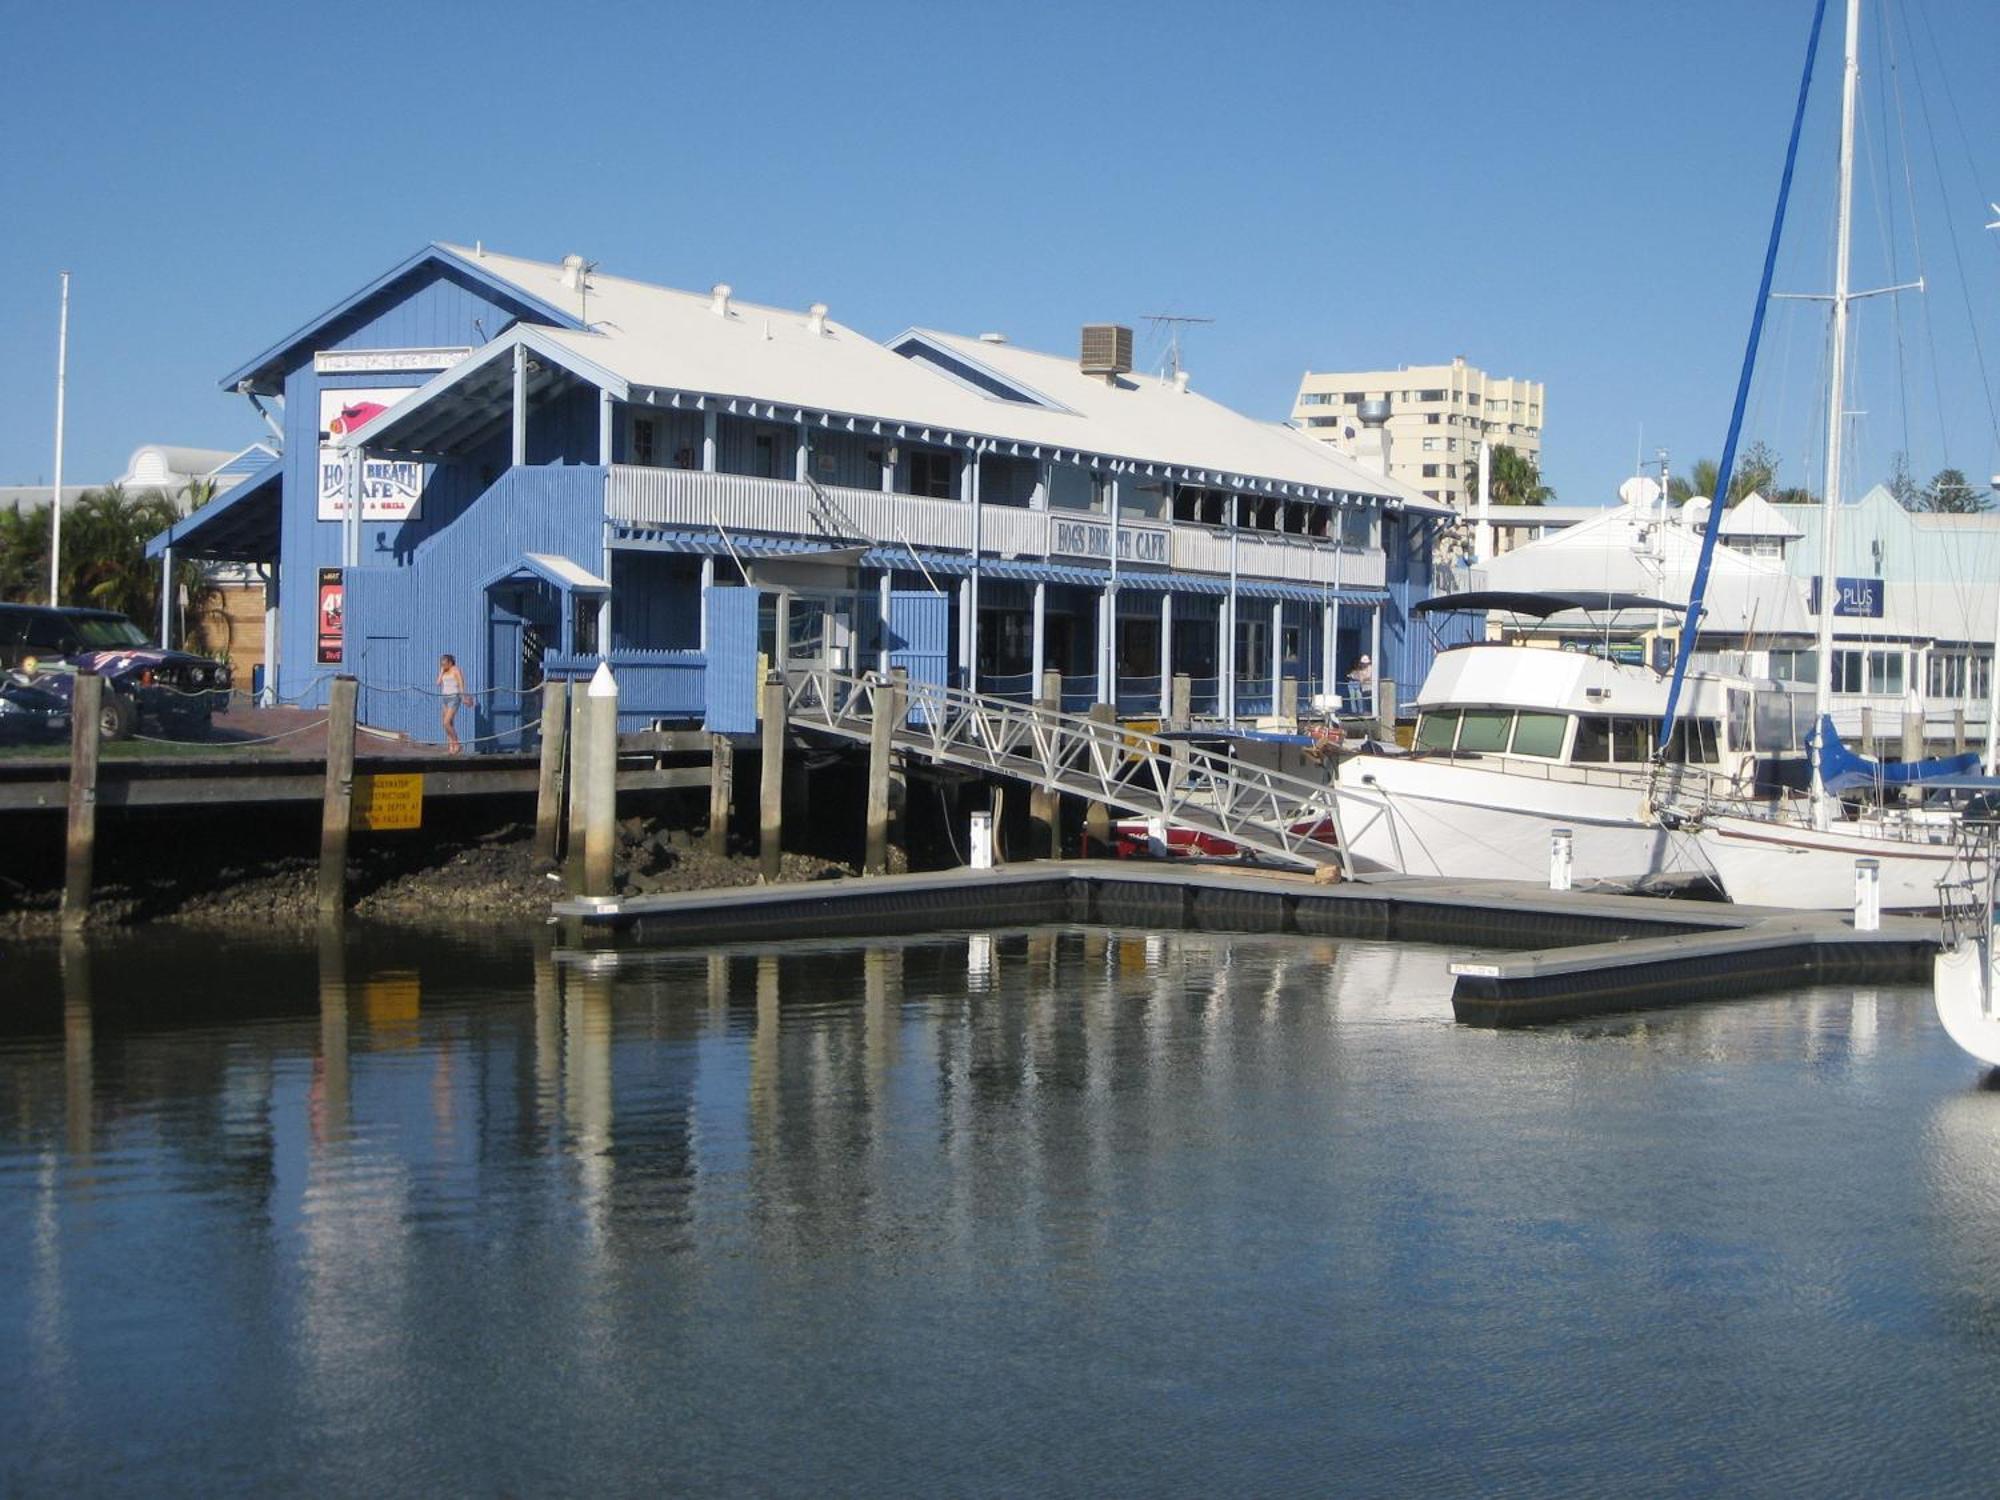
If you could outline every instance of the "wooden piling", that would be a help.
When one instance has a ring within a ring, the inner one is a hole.
[[[1962,704],[1954,708],[1953,729],[1953,754],[1963,754],[1967,747],[1967,724],[1965,708]]]
[[[1860,738],[1861,754],[1871,758],[1877,758],[1875,734],[1874,712],[1872,706],[1863,705],[1860,710]]]
[[[1904,762],[1914,762],[1924,758],[1926,743],[1926,724],[1924,714],[1920,711],[1907,711],[1902,715],[1901,755]]]
[[[728,838],[733,786],[733,744],[725,734],[711,735],[710,789],[706,843],[707,852],[717,857],[725,857],[728,851]]]
[[[1108,855],[1111,850],[1111,815],[1109,807],[1100,801],[1091,800],[1086,806],[1084,824],[1085,854]],[[1116,710],[1114,705],[1102,702],[1091,705],[1088,718],[1098,723],[1113,726],[1112,742],[1114,746],[1119,742],[1115,732]]]
[[[329,701],[320,856],[317,886],[317,911],[323,916],[335,916],[346,911],[346,873],[354,774],[355,730],[358,683],[354,676],[342,674],[333,680]]]
[[[889,874],[889,841],[894,732],[901,727],[903,712],[901,680],[877,678],[871,729],[866,808],[864,874],[881,875]]]
[[[560,853],[564,762],[567,745],[568,711],[568,686],[563,679],[548,679],[542,684],[540,727],[541,740],[537,795],[536,827],[533,854],[537,866],[552,866]]]
[[[1175,674],[1171,682],[1171,694],[1168,718],[1170,726],[1176,728],[1185,728],[1191,721],[1192,678],[1187,674]]]
[[[95,824],[103,679],[95,673],[80,672],[76,678],[72,704],[70,772],[67,801],[65,880],[61,912],[61,926],[72,931],[82,926],[88,916],[93,884]]]
[[[760,706],[762,758],[759,805],[761,874],[766,881],[776,881],[781,873],[785,744],[787,727],[785,681],[779,673],[769,674],[762,688]]]
[[[1029,858],[1040,859],[1060,857],[1060,796],[1054,789],[1037,784],[1031,787],[1029,798]],[[1044,671],[1035,707],[1050,712],[1059,712],[1061,700],[1061,673],[1053,671]]]
[[[1378,679],[1376,683],[1376,714],[1378,739],[1394,740],[1398,710],[1397,687],[1393,680]]]
[[[586,789],[586,838],[584,860],[584,895],[601,897],[613,895],[617,838],[616,792],[618,741],[618,688],[607,663],[601,661],[586,692],[588,731]]]
[[[583,891],[587,824],[587,784],[590,765],[588,703],[587,694],[572,682],[569,695],[567,774],[567,828],[563,873],[565,890],[572,895]]]

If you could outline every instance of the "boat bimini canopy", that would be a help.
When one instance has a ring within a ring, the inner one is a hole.
[[[1434,596],[1410,606],[1411,615],[1446,612],[1501,612],[1543,618],[1571,611],[1614,612],[1630,609],[1662,610],[1681,613],[1687,606],[1647,596],[1618,592],[1539,592],[1486,590]]]

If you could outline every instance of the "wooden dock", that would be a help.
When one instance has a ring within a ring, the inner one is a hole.
[[[622,932],[646,947],[855,936],[1063,923],[1297,933],[1428,943],[1468,953],[1452,961],[1454,1015],[1467,1026],[1512,1027],[1719,999],[1822,981],[1891,982],[1927,979],[1938,941],[1935,922],[1887,917],[1878,932],[1856,932],[1846,915],[1785,912],[1715,903],[1544,889],[1528,883],[1380,877],[1328,886],[1305,875],[1237,866],[1066,861],[645,897],[559,902],[554,913],[589,930]]]

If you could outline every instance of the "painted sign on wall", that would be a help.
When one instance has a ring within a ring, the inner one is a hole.
[[[1838,617],[1882,618],[1884,610],[1884,583],[1880,578],[1836,578],[1836,591],[1833,614]],[[1810,580],[1808,612],[1817,615],[1820,611],[1821,577],[1815,576]]]
[[[335,567],[318,569],[317,638],[317,661],[322,664],[334,664],[342,661],[344,648],[344,590],[342,569]]]
[[[1112,554],[1112,528],[1108,522],[1066,519],[1052,515],[1050,523],[1050,551],[1054,554],[1109,560]],[[1122,562],[1165,565],[1169,562],[1170,533],[1166,529],[1122,524],[1117,529],[1118,558]]]
[[[318,519],[335,522],[345,517],[348,475],[346,456],[331,441],[362,430],[408,392],[408,388],[321,390],[319,428],[322,440],[319,450]],[[360,477],[363,521],[401,521],[418,517],[427,466],[413,461],[369,458]]]

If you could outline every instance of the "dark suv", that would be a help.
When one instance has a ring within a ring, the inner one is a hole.
[[[121,739],[144,727],[169,731],[176,735],[206,730],[215,708],[225,701],[231,685],[230,667],[206,658],[153,645],[144,631],[123,615],[111,611],[0,602],[0,668],[20,669],[31,658],[36,664],[35,683],[71,700],[77,670],[94,671],[106,680],[99,728],[106,739]]]

